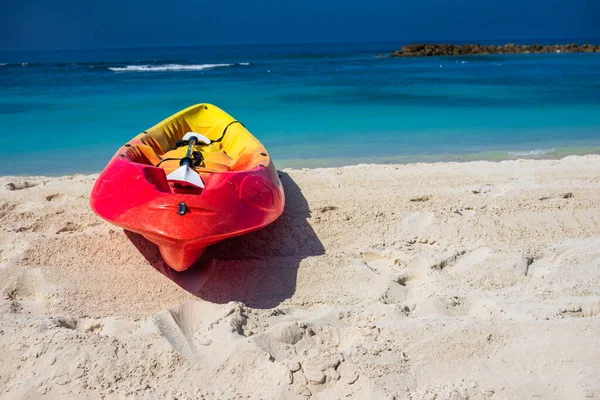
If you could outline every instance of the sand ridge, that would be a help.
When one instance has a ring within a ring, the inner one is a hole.
[[[600,382],[597,359],[600,354],[600,156],[575,156],[552,160],[358,166],[280,171],[287,198],[284,214],[272,225],[255,233],[226,241],[208,250],[196,267],[180,274],[167,269],[154,246],[136,234],[126,233],[95,216],[88,207],[89,193],[96,176],[42,177],[0,177],[0,388],[1,398],[99,398],[347,398],[445,399],[522,398],[599,398]]]

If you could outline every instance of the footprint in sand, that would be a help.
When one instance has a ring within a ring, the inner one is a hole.
[[[67,222],[66,224],[56,231],[56,234],[66,233],[70,233],[82,231],[84,229],[79,225],[71,222]]]
[[[83,230],[84,228],[81,226],[72,222],[61,223],[61,222],[53,220],[52,218],[42,218],[44,219],[39,219],[32,223],[27,224],[14,229],[14,232],[21,233],[25,232],[29,232],[45,234],[57,234],[78,232]]]
[[[411,197],[410,202],[425,202],[430,200],[431,198],[431,196],[422,196],[418,197],[412,198]]]
[[[432,297],[417,299],[415,301],[409,302],[403,305],[405,311],[410,317],[417,318],[421,318],[435,316],[449,316],[453,315],[452,308],[445,304],[444,300],[438,296],[432,296]]]
[[[573,197],[574,196],[572,192],[565,192],[567,193],[563,193],[557,196],[544,196],[539,198],[540,201],[544,201],[547,200],[560,198],[561,199],[569,199]]]
[[[45,200],[51,202],[54,201],[59,201],[63,200],[68,196],[64,193],[55,193],[57,194],[53,194],[46,196]]]
[[[470,189],[471,193],[476,194],[489,193],[492,189],[492,185],[488,184],[484,184],[482,185],[478,185],[474,186]]]
[[[452,212],[455,214],[457,214],[461,216],[461,217],[470,218],[476,215],[478,213],[474,209],[469,207],[465,207],[465,208],[460,209],[456,209]]]
[[[360,257],[364,263],[374,274],[368,290],[384,304],[397,304],[402,303],[406,299],[408,291],[406,287],[406,282],[412,278],[410,276],[402,273],[399,274],[392,271],[392,267],[399,264],[397,259],[388,255],[376,252],[363,252]]]
[[[97,319],[91,318],[82,318],[52,315],[39,321],[39,328],[43,331],[57,329],[64,329],[77,331],[85,333],[92,333],[103,336],[107,336],[119,339],[125,339],[129,337],[133,334],[141,333],[146,334],[154,334],[159,333],[149,320],[134,321],[109,317]]]
[[[2,236],[0,239],[0,269],[6,267],[9,263],[13,263],[18,260],[22,259],[29,247],[29,242],[26,240],[21,240],[15,241],[10,237],[6,236]]]
[[[243,303],[231,302],[225,305],[219,305],[203,301],[192,301],[167,310],[156,315],[153,322],[155,326],[168,343],[180,354],[191,360],[201,357],[206,362],[216,365],[221,364],[231,353],[222,349],[229,349],[233,352],[232,340],[246,338],[245,327],[248,321],[247,310]],[[210,346],[215,342],[217,346]]]
[[[422,233],[435,222],[435,214],[431,212],[415,212],[408,215],[402,220],[403,228],[407,231],[417,235]]]
[[[15,203],[3,202],[0,206],[0,220],[2,220],[2,219],[13,211],[14,211],[17,205]]]
[[[562,309],[558,313],[560,317],[575,317],[590,318],[600,316],[600,300],[595,298],[584,302],[583,304],[572,306],[566,307]]]
[[[12,300],[15,307],[19,311],[31,313],[43,313],[47,311],[47,307],[56,301],[57,291],[55,287],[47,282],[40,268],[33,268],[25,271],[16,278],[14,282],[10,285],[6,291],[7,296]]]
[[[457,263],[461,256],[463,256],[466,252],[465,250],[461,250],[454,253],[450,256],[446,257],[439,261],[434,263],[430,266],[430,269],[435,270],[441,271],[448,267],[450,267]]]
[[[40,184],[40,182],[35,182],[29,181],[23,180],[25,181],[8,182],[5,186],[8,190],[13,191],[26,189],[34,187]]]
[[[320,208],[318,211],[321,213],[329,212],[330,211],[334,211],[338,209],[338,207],[336,206],[327,206]]]
[[[448,296],[434,294],[427,297],[421,296],[411,299],[403,304],[405,310],[412,317],[420,318],[436,316],[448,316],[452,317],[471,316],[482,316],[501,315],[505,312],[492,300],[478,295],[460,296],[452,295]]]
[[[463,271],[482,263],[492,254],[492,250],[486,247],[482,247],[470,251],[460,250],[455,252],[449,257],[447,257],[440,261],[432,265],[432,269],[442,270],[452,266],[452,273]]]

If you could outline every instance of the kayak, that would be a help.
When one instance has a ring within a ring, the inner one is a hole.
[[[197,104],[181,111],[136,136],[120,148],[96,180],[91,194],[90,205],[94,212],[104,219],[126,230],[138,233],[157,245],[165,262],[176,271],[184,270],[194,263],[207,247],[223,240],[257,230],[271,223],[281,215],[285,201],[283,188],[275,167],[265,148],[241,123],[219,108],[210,104]]]

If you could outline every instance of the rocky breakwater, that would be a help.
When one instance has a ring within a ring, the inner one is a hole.
[[[475,55],[500,54],[526,54],[549,53],[581,53],[600,52],[600,45],[594,45],[590,44],[578,45],[577,43],[562,45],[543,45],[539,44],[527,45],[517,45],[511,43],[504,45],[492,45],[488,46],[477,44],[464,44],[460,45],[454,44],[414,44],[403,46],[401,50],[396,51],[389,56],[394,57],[412,57],[435,56],[452,56]]]

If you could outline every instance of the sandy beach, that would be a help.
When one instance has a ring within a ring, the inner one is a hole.
[[[390,165],[362,165],[338,168],[287,170],[280,171],[287,198],[284,214],[266,229],[216,245],[208,250],[195,267],[177,274],[165,267],[156,248],[137,234],[126,233],[97,217],[89,208],[89,196],[96,174],[59,177],[0,177],[0,399],[54,398],[285,399],[561,399],[600,398],[600,155],[547,160]]]

